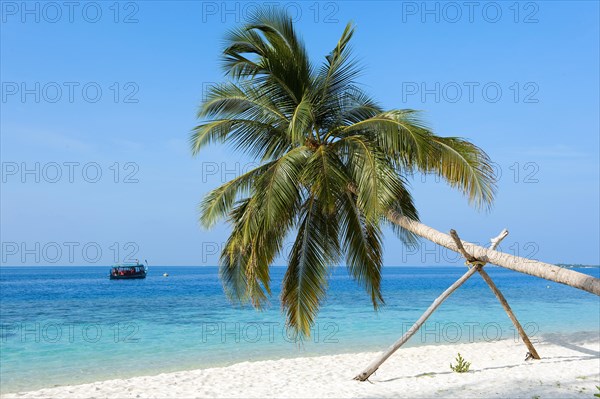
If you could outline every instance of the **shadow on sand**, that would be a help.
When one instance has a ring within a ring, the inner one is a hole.
[[[596,351],[576,344],[576,343],[566,341],[566,338],[559,335],[552,335],[550,336],[545,336],[543,343],[551,344],[585,354],[586,356],[562,356],[542,357],[541,362],[546,363],[557,363],[572,362],[584,360],[600,359],[600,351]],[[405,379],[424,377],[432,377],[438,375],[446,375],[454,373],[448,370],[447,372],[429,372],[408,376],[404,376],[376,381],[381,383]],[[525,365],[536,361],[534,360],[525,362],[525,361],[519,363],[494,367],[488,367],[470,371],[477,374],[478,373],[488,370],[503,369],[509,369]],[[581,340],[577,339],[574,339],[575,342],[582,341],[590,337],[586,335],[585,337],[581,337]]]

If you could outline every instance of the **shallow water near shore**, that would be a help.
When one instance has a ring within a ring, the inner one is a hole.
[[[382,350],[406,331],[440,293],[465,272],[465,267],[388,267],[384,269],[383,293],[387,305],[375,313],[364,290],[348,277],[345,268],[337,268],[332,272],[328,294],[311,337],[302,343],[293,342],[287,334],[278,299],[279,285],[286,268],[272,268],[273,292],[271,307],[261,312],[230,304],[223,294],[216,267],[180,267],[154,266],[145,280],[109,281],[107,267],[0,267],[0,340],[2,393],[63,385],[189,369],[222,366],[244,361]],[[488,272],[502,291],[532,339],[563,339],[567,336],[598,336],[600,332],[600,300],[597,296],[555,283],[503,269],[487,266]],[[423,328],[408,342],[410,346],[505,339],[516,340],[516,333],[504,311],[480,276],[474,276],[438,309]],[[599,268],[576,268],[580,272],[600,277]]]

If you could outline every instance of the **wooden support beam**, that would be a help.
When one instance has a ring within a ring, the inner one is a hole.
[[[541,359],[515,315],[504,296],[484,269],[482,268],[487,262],[479,260],[465,250],[461,240],[455,230],[451,230],[450,235],[455,242],[459,251],[467,261],[468,263],[473,264],[482,265],[478,270],[479,273],[495,295],[503,307],[508,316],[517,330],[521,338],[527,347],[529,351],[526,358]],[[508,230],[504,229],[498,236],[492,239],[490,249],[495,250],[500,243],[508,234]]]
[[[425,312],[402,337],[393,344],[383,353],[378,357],[364,370],[361,373],[354,377],[355,380],[364,381],[368,379],[379,367],[384,362],[405,343],[414,335],[436,309],[458,288],[482,267],[480,266],[476,266],[471,268],[461,277],[440,295],[429,307]]]
[[[519,334],[519,335],[527,347],[532,358],[538,360],[540,359],[540,357],[524,330],[520,324],[502,293],[500,291],[487,273],[481,267],[478,271],[489,286],[498,299],[510,319],[513,323]]]
[[[530,357],[539,361],[540,357],[512,310],[504,296],[487,273],[482,267],[478,271],[484,280],[488,285],[499,301],[518,332],[521,338],[527,347],[529,351],[528,355],[526,359]],[[491,240],[490,249],[495,250],[499,244],[508,234],[508,230],[504,229],[499,235]]]
[[[478,259],[473,256],[466,251],[457,233],[454,229],[450,229],[450,235],[454,241],[460,254],[464,257],[467,262],[472,264],[473,263],[478,262]],[[486,261],[484,264],[487,263]]]

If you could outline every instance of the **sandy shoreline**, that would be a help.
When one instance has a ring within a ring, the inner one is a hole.
[[[569,397],[593,399],[593,394],[598,392],[596,385],[600,385],[600,339],[582,341],[547,340],[535,344],[543,360],[524,362],[526,350],[523,344],[508,340],[503,341],[414,347],[401,349],[384,364],[371,379],[371,383],[359,383],[351,378],[375,358],[376,353],[361,353],[238,363],[227,367],[185,371],[124,379],[111,380],[79,385],[57,387],[22,393],[4,394],[2,398],[195,398],[285,397],[290,398],[317,397],[380,397],[384,398],[405,397],[458,397],[565,398]],[[450,371],[449,364],[454,359],[458,351],[472,364],[471,370],[463,375]]]

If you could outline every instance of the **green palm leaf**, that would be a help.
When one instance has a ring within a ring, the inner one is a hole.
[[[378,223],[372,223],[362,214],[356,202],[356,196],[348,191],[340,202],[340,219],[343,242],[343,249],[346,254],[346,261],[349,272],[356,279],[358,283],[364,286],[369,294],[375,309],[385,302],[381,293],[381,285],[383,261],[382,242],[382,232]]]
[[[319,202],[315,197],[310,197],[303,208],[303,215],[295,242],[290,254],[288,269],[284,277],[281,296],[282,306],[286,313],[287,323],[293,333],[308,336],[317,314],[319,306],[325,295],[327,284],[328,269],[339,257],[339,246],[337,224],[331,223]]]

